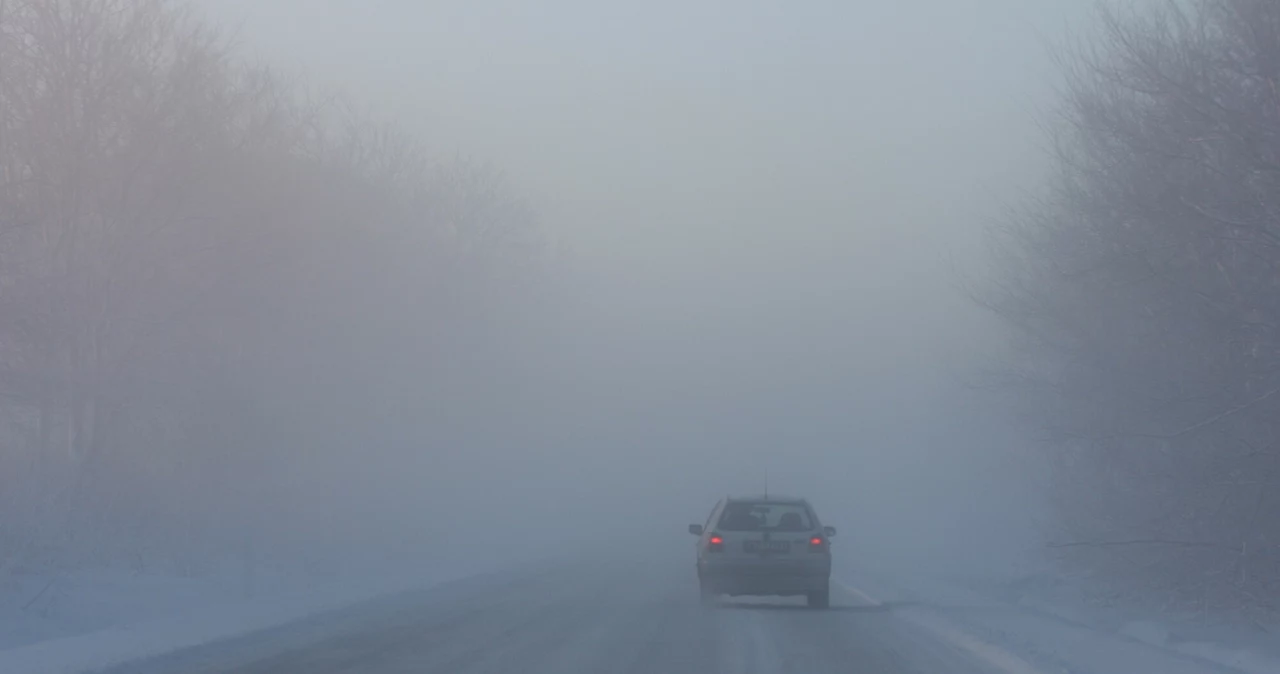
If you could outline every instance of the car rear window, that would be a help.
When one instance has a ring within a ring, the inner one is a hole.
[[[759,502],[734,502],[727,504],[716,527],[723,531],[804,531],[812,529],[812,523],[807,507],[802,504],[794,503]]]

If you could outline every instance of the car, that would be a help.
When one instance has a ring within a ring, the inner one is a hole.
[[[704,525],[689,524],[688,532],[697,536],[696,563],[701,600],[705,604],[713,603],[719,595],[742,596],[804,596],[809,607],[828,608],[831,565],[831,539],[836,533],[836,528],[822,525],[809,502],[801,498],[767,496],[726,497],[717,503]]]

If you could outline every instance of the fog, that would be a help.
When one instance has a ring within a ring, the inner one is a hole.
[[[166,538],[191,536],[197,520],[226,542],[247,535],[287,560],[289,545],[407,565],[492,551],[512,561],[605,537],[686,552],[685,528],[728,492],[808,496],[848,548],[946,566],[1007,564],[1035,553],[1042,470],[1003,400],[969,385],[1004,342],[994,324],[963,291],[966,276],[985,269],[983,234],[1011,200],[1040,186],[1046,158],[1038,122],[1058,80],[1047,46],[1087,10],[1074,0],[768,3],[438,1],[198,0],[194,15],[233,39],[229,63],[264,64],[317,100],[336,94],[370,119],[390,122],[421,143],[428,165],[491,166],[495,183],[443,180],[379,221],[380,163],[368,160],[369,189],[334,190],[323,172],[260,163],[240,176],[232,168],[201,184],[233,194],[228,222],[297,222],[235,264],[271,255],[269,245],[308,251],[300,267],[261,267],[275,294],[264,294],[231,262],[212,262],[222,304],[174,290],[197,318],[176,353],[226,330],[275,346],[226,366],[162,356],[112,369],[118,381],[177,381],[200,369],[228,379],[209,390],[230,412],[195,428],[196,447],[139,429],[153,398],[113,402],[130,421],[87,443],[83,456],[118,445],[124,479],[99,466],[95,477],[113,494],[137,490],[138,514],[120,514],[126,528],[170,510],[192,511]],[[504,275],[513,258],[466,257],[496,229],[527,222],[539,252],[530,276]],[[50,397],[14,412],[14,425],[48,451],[62,423]],[[420,215],[443,227],[439,240],[396,227]],[[72,460],[83,429],[77,402],[67,412]],[[378,146],[393,172],[399,135]],[[194,482],[166,482],[170,464]],[[170,354],[122,344],[121,354]],[[37,513],[32,531],[52,527]]]
[[[74,672],[166,653],[151,672],[198,665],[182,648],[206,643],[209,666],[375,666],[423,671],[665,671],[833,669],[952,671],[958,655],[1001,671],[1192,671],[1206,660],[1260,671],[1280,607],[1280,318],[1279,139],[1280,5],[1271,0],[976,0],[614,3],[587,0],[0,0],[0,670]],[[723,518],[692,538],[724,495],[804,496],[839,534],[787,520],[757,529]],[[212,641],[275,625],[284,629],[232,644]],[[346,608],[305,626],[297,619],[340,604]]]
[[[985,318],[958,288],[963,272],[981,266],[981,232],[1019,190],[1035,188],[1043,157],[1035,115],[1053,89],[1047,42],[1084,10],[1071,0],[889,3],[653,3],[385,2],[374,11],[354,1],[204,1],[253,54],[307,76],[309,83],[350,92],[377,113],[401,121],[439,154],[459,153],[494,163],[531,201],[550,237],[568,254],[565,309],[554,316],[525,316],[547,340],[522,355],[534,361],[505,407],[479,415],[453,440],[469,450],[415,446],[362,457],[340,503],[369,502],[373,518],[407,528],[442,518],[478,535],[548,538],[669,534],[673,546],[686,521],[700,521],[720,495],[764,490],[809,496],[831,523],[843,525],[848,545],[987,561],[1028,549],[1036,509],[1034,475],[1008,414],[965,384],[998,342]],[[399,445],[394,424],[362,443]]]

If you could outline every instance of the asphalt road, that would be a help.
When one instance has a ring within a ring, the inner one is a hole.
[[[799,600],[724,599],[715,608],[700,607],[690,565],[638,564],[629,567],[592,565],[483,577],[381,600],[283,628],[181,652],[167,657],[114,670],[134,674],[231,674],[558,673],[677,674],[858,672],[862,674],[981,673],[1020,674],[1021,663],[978,650],[857,594],[857,589],[833,588],[831,610],[810,610]]]

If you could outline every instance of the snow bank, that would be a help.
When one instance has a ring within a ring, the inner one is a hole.
[[[1171,646],[1173,650],[1186,655],[1232,668],[1250,674],[1280,674],[1280,659],[1247,649],[1230,648],[1215,644],[1191,642]]]
[[[995,596],[983,587],[931,574],[923,567],[913,570],[903,564],[891,569],[865,563],[840,569],[847,577],[887,604],[898,606],[904,617],[916,611],[943,618],[984,641],[1004,647],[1044,667],[1044,671],[1075,671],[1158,672],[1165,674],[1198,674],[1221,671],[1219,667],[1249,674],[1280,674],[1280,653],[1272,654],[1269,649],[1280,650],[1272,635],[1247,641],[1242,634],[1230,645],[1181,639],[1169,626],[1152,620],[1122,620],[1094,615],[1078,605],[1053,606],[1028,595],[1016,597]]]
[[[370,577],[243,601],[227,601],[211,604],[186,604],[169,615],[72,636],[48,639],[27,645],[0,651],[0,672],[7,674],[79,674],[277,626],[318,613],[339,608],[384,594],[422,588],[463,574],[428,577],[422,575]],[[194,599],[187,590],[167,596],[182,602]],[[114,602],[104,610],[128,608],[116,593]],[[88,593],[104,599],[113,595],[100,587]],[[20,628],[20,623],[8,621],[3,629]]]
[[[1272,635],[1235,635],[1231,644],[1192,640],[1178,634],[1178,627],[1158,621],[1147,619],[1125,621],[1115,630],[1106,627],[1108,620],[1072,604],[1062,605],[1023,597],[1019,604],[1099,632],[1109,632],[1142,644],[1193,659],[1215,664],[1250,674],[1280,674],[1280,642]]]
[[[963,583],[987,596],[1001,598],[1027,610],[1076,626],[1111,635],[1185,657],[1226,667],[1251,674],[1280,674],[1280,641],[1273,634],[1239,624],[1232,625],[1220,620],[1207,625],[1200,614],[1183,615],[1181,622],[1176,614],[1155,615],[1126,603],[1122,597],[1109,597],[1105,603],[1086,600],[1085,582],[1041,570],[1014,580],[994,578]]]

